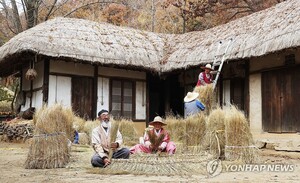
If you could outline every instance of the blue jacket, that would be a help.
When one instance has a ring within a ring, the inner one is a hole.
[[[194,100],[190,102],[186,102],[184,105],[185,112],[184,116],[185,118],[191,115],[193,115],[205,110],[205,106],[197,99],[195,100]]]

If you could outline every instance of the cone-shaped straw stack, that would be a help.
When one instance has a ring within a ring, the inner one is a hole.
[[[35,130],[34,135],[25,164],[25,168],[32,169],[41,169],[58,168],[65,167],[69,161],[70,157],[70,150],[68,147],[69,138],[73,136],[72,124],[74,115],[71,109],[64,109],[60,104],[56,104],[50,107],[43,106],[35,115],[34,118]]]

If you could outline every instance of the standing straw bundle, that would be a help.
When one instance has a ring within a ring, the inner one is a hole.
[[[252,144],[254,144],[251,132],[249,126],[248,121],[245,116],[243,112],[239,110],[234,106],[231,106],[229,110],[228,108],[226,112],[225,127],[225,133],[226,141],[225,152],[225,156],[227,160],[240,160],[243,162],[248,163],[252,163],[256,161],[255,158],[255,153],[257,150],[255,146]]]
[[[179,142],[183,143],[185,141],[186,129],[186,123],[184,119],[182,118],[177,118],[174,116],[169,115],[169,116],[166,117],[165,121],[167,124],[167,125],[163,127],[169,132],[172,141]]]
[[[224,156],[225,140],[225,132],[224,134],[225,128],[224,122],[225,120],[225,113],[222,109],[218,108],[213,110],[212,111],[208,117],[207,132],[207,136],[208,134],[207,140],[209,140],[210,148],[211,153],[212,153],[215,158],[219,158]]]
[[[211,84],[203,86],[197,86],[194,88],[194,92],[198,92],[199,93],[199,97],[198,98],[205,106],[205,113],[208,114],[209,114],[213,107],[214,107],[215,103],[215,94],[213,90],[213,85]]]
[[[99,120],[94,120],[92,121],[86,121],[83,128],[83,132],[84,132],[88,135],[91,140],[92,137],[92,130],[98,126],[99,126],[100,123]]]
[[[186,140],[187,146],[197,146],[201,145],[201,143],[204,137],[206,129],[206,126],[205,117],[203,113],[201,113],[191,116],[189,116],[186,120]]]
[[[112,143],[116,141],[117,135],[117,134],[119,130],[120,121],[113,121],[111,122],[110,135],[110,143]],[[109,159],[111,161],[113,153],[113,151],[110,147],[109,152],[108,160]]]
[[[136,144],[139,140],[136,129],[134,127],[134,123],[131,121],[124,119],[123,118],[120,122],[120,124],[119,129],[123,137],[123,144],[125,145],[132,146]]]
[[[73,116],[71,109],[65,109],[60,105],[56,104],[51,107],[43,107],[38,111],[34,117],[35,130],[34,135],[25,164],[25,168],[30,169],[38,169],[59,168],[64,167],[69,161],[70,155],[70,151],[68,147],[68,138],[74,134],[71,131],[72,128]]]

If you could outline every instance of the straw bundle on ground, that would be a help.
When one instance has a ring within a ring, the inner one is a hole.
[[[68,147],[68,137],[73,136],[72,130],[73,114],[71,110],[63,108],[61,105],[56,104],[50,107],[43,106],[35,115],[34,118],[35,129],[34,134],[25,165],[25,168],[32,169],[60,168],[65,166],[69,161],[70,157],[70,150]]]
[[[212,110],[209,116],[208,115],[207,128],[207,132],[206,143],[209,145],[210,151],[215,157],[215,158],[219,158],[224,156],[225,140],[225,132],[224,134],[225,128],[225,123],[224,125],[225,119],[225,113],[222,109],[218,108],[213,110]]]
[[[120,124],[119,129],[122,135],[123,139],[123,144],[128,146],[132,146],[139,142],[139,138],[136,129],[134,127],[134,123],[131,121],[124,119],[123,118],[120,122]]]
[[[197,86],[194,88],[194,92],[198,92],[199,94],[199,95],[198,99],[204,104],[206,108],[205,109],[205,113],[208,114],[209,114],[212,109],[216,104],[215,105],[216,100],[215,98],[215,94],[213,90],[213,85],[211,84],[203,86]]]
[[[225,127],[226,146],[225,147],[225,158],[228,160],[240,160],[243,162],[248,163],[252,163],[256,161],[255,156],[257,152],[250,130],[248,121],[243,112],[239,110],[234,106],[231,106],[230,108],[226,110]]]

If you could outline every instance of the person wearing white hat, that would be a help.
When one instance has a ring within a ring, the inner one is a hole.
[[[197,92],[188,92],[184,99],[184,116],[185,118],[189,116],[193,115],[205,110],[205,106],[197,99],[199,95],[199,93]]]
[[[129,149],[131,154],[139,153],[143,152],[144,153],[156,153],[165,152],[171,155],[175,153],[176,149],[174,142],[170,141],[170,136],[168,132],[162,127],[166,125],[167,125],[160,116],[156,116],[153,121],[148,124],[153,126],[153,128],[151,129],[145,134],[144,139],[144,144],[138,144]]]
[[[206,64],[205,67],[203,66],[199,68],[204,69],[204,71],[200,73],[198,77],[198,81],[196,86],[203,86],[209,84],[211,84],[213,81],[213,75],[209,72],[213,71],[211,64]]]

